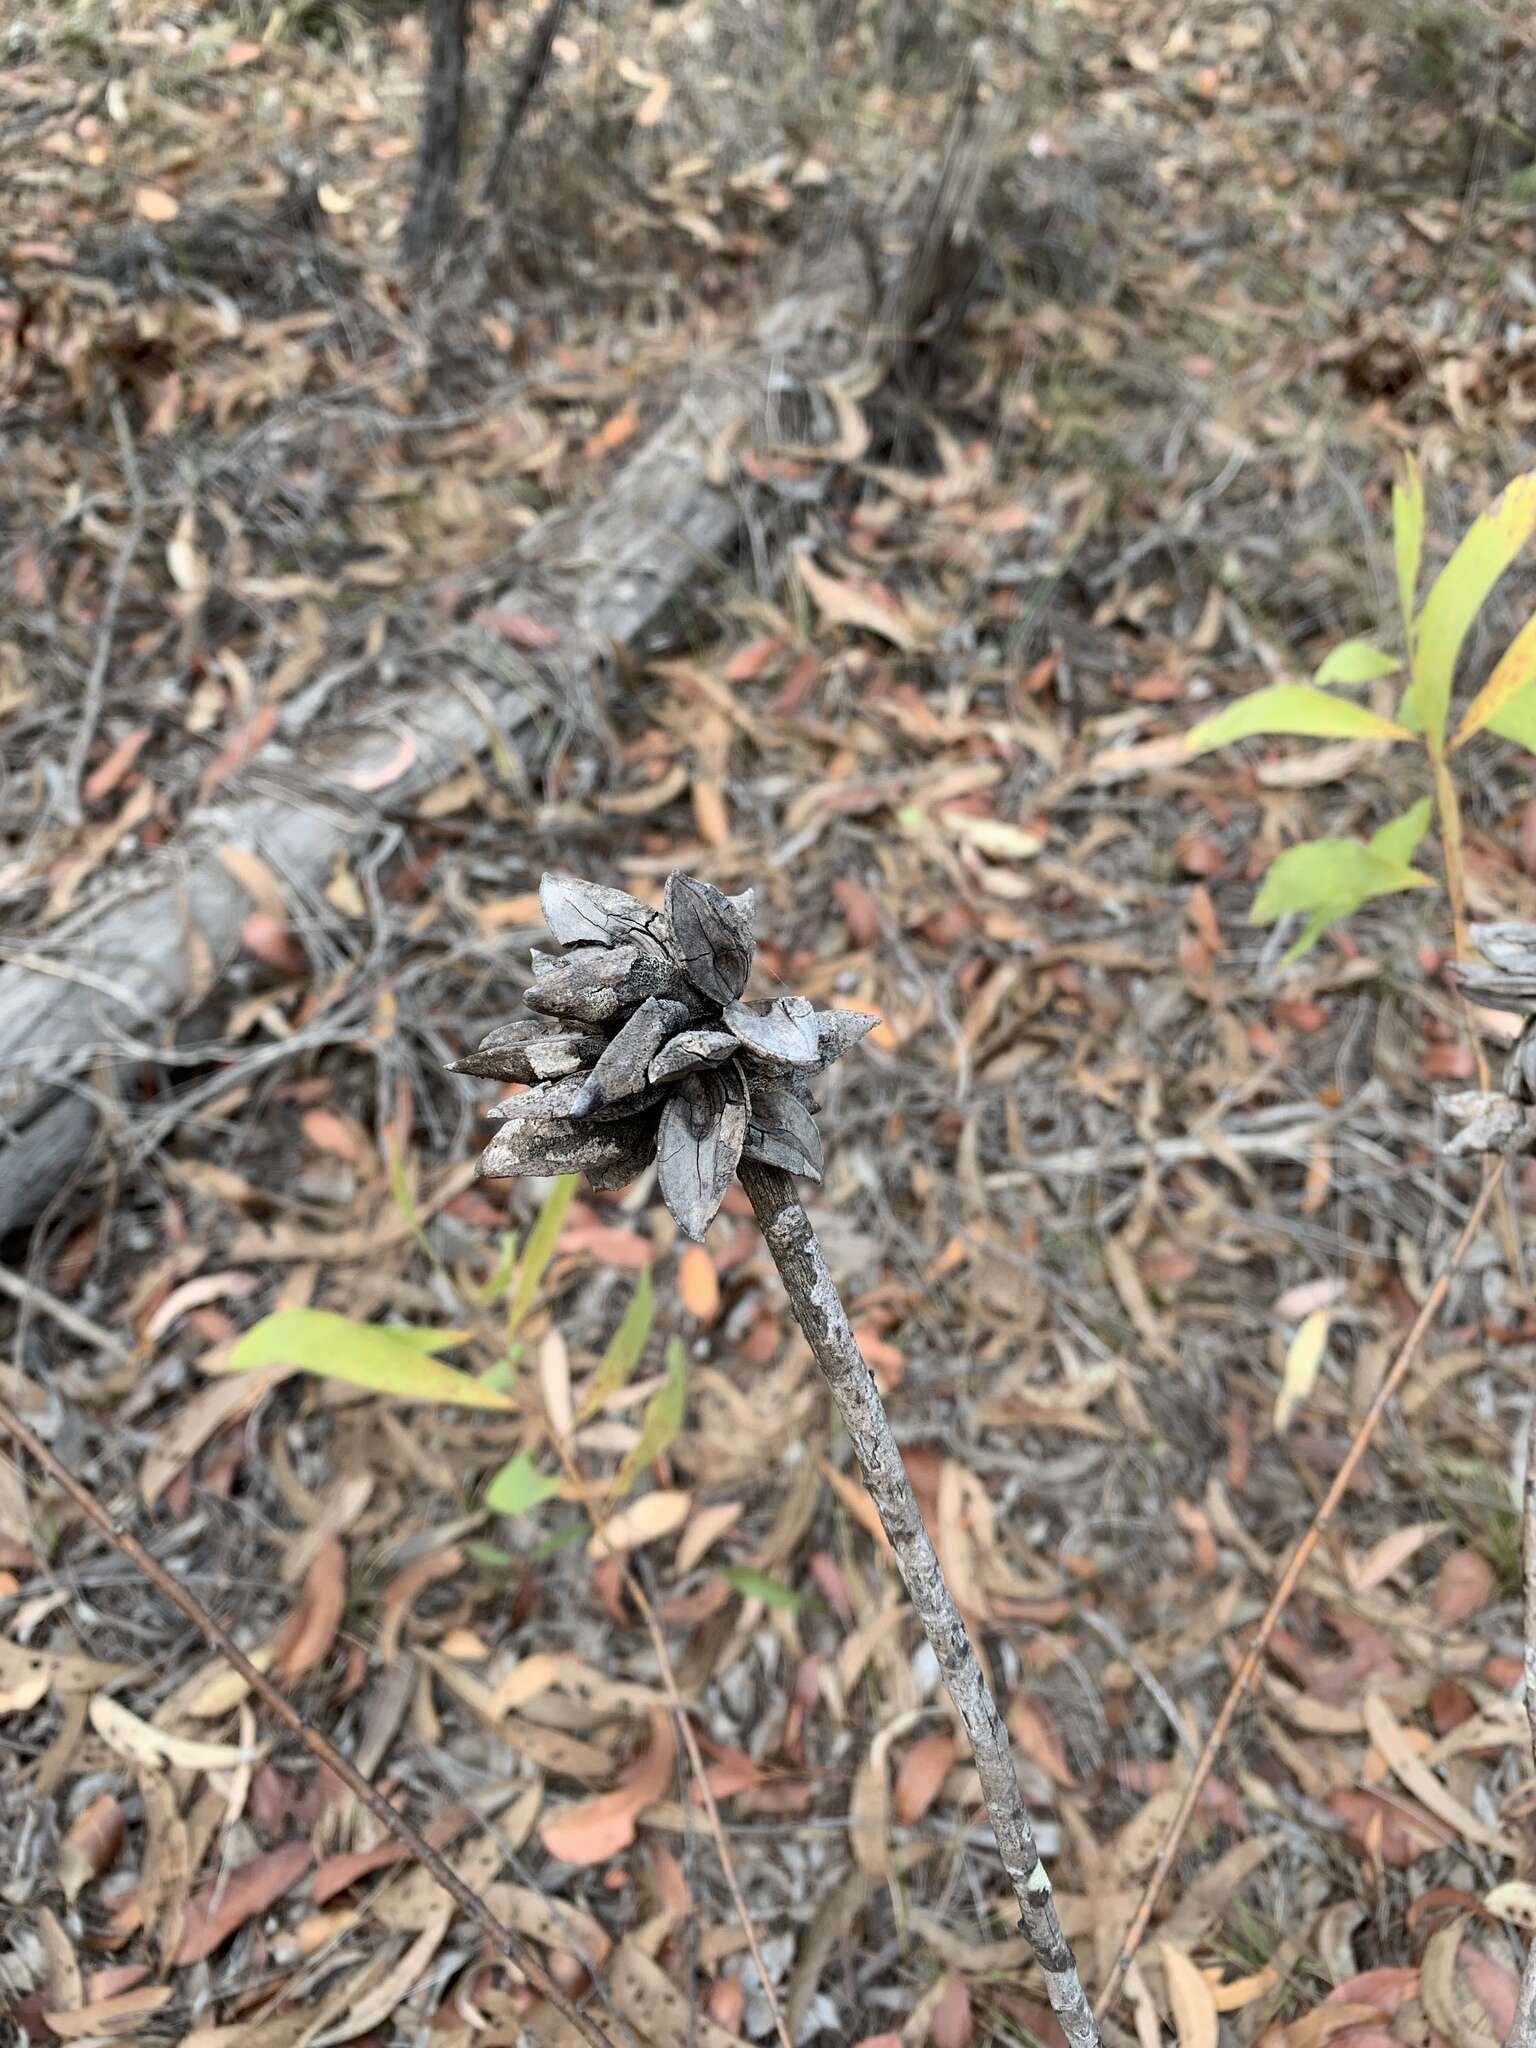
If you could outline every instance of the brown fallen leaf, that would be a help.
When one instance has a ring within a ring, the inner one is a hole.
[[[67,2012],[45,2012],[43,2019],[57,2037],[67,2040],[125,2034],[140,2021],[163,2008],[173,1998],[172,1986],[161,1985],[138,1988]]]
[[[136,1762],[158,1767],[168,1763],[178,1768],[196,1770],[226,1769],[247,1761],[260,1754],[231,1745],[177,1736],[150,1725],[115,1701],[102,1694],[91,1702],[89,1713],[90,1722],[108,1746]]]
[[[646,1750],[627,1768],[615,1790],[566,1808],[547,1819],[538,1830],[548,1852],[566,1862],[584,1866],[609,1861],[633,1842],[639,1813],[662,1797],[671,1781],[675,1760],[675,1741],[670,1714],[654,1710],[650,1716],[650,1740]]]
[[[680,1257],[677,1277],[678,1291],[685,1308],[698,1320],[707,1325],[713,1322],[719,1311],[721,1298],[719,1280],[713,1260],[703,1244],[689,1244]]]
[[[307,1675],[323,1661],[334,1642],[347,1601],[347,1569],[345,1552],[338,1538],[331,1536],[322,1541],[307,1572],[302,1599],[279,1631],[276,1647],[277,1669],[290,1682]]]
[[[85,1886],[109,1868],[121,1849],[125,1830],[124,1810],[111,1792],[103,1792],[91,1801],[75,1818],[59,1851],[58,1875],[66,1900],[72,1905]]]
[[[940,1730],[920,1738],[903,1756],[897,1770],[892,1802],[898,1819],[903,1825],[912,1826],[928,1811],[939,1792],[957,1754],[954,1738],[949,1732]]]
[[[830,623],[849,626],[876,634],[903,651],[915,651],[921,642],[906,615],[853,585],[841,581],[819,568],[805,552],[795,556],[796,571],[822,617]]]
[[[1170,1942],[1160,1944],[1160,1954],[1178,2041],[1178,2048],[1218,2048],[1219,2018],[1210,1985],[1187,1953]]]
[[[88,806],[99,801],[117,787],[133,766],[142,748],[151,735],[152,728],[146,725],[135,728],[121,738],[85,779],[81,788],[81,801]]]
[[[613,1960],[607,1984],[616,2010],[653,2048],[747,2048],[747,2042],[703,2015],[695,1999],[681,1992],[632,1936],[623,1942]]]
[[[308,1841],[293,1841],[257,1857],[220,1876],[193,1897],[186,1911],[183,1937],[175,1959],[176,1967],[183,1967],[207,1957],[248,1920],[266,1910],[291,1889],[310,1867],[314,1854]]]

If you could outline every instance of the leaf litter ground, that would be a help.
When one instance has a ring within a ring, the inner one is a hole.
[[[533,1224],[535,1197],[469,1180],[483,1097],[440,1071],[518,1004],[546,865],[655,893],[675,865],[758,895],[763,979],[885,1020],[827,1087],[828,1176],[815,1208],[960,1600],[982,1635],[1090,1988],[1103,1979],[1232,1664],[1471,1198],[1433,1098],[1470,1075],[1431,893],[1358,917],[1283,980],[1245,916],[1266,865],[1300,837],[1370,832],[1415,799],[1393,760],[1351,742],[1189,759],[1181,734],[1226,701],[1392,618],[1385,512],[1392,449],[1417,448],[1443,535],[1530,462],[1536,356],[1528,28],[1507,10],[1190,8],[1079,2],[989,47],[989,89],[1023,118],[991,127],[980,269],[962,316],[840,420],[845,454],[780,585],[749,555],[665,656],[614,674],[605,703],[554,706],[528,763],[463,764],[304,901],[238,845],[223,850],[254,902],[235,962],[211,963],[175,1050],[106,1034],[94,1079],[113,1142],[7,1262],[26,1276],[4,1388],[334,1737],[618,2028],[655,2042],[769,2037],[950,2043],[1054,2039],[989,1853],[973,1777],[742,1200],[686,1250],[652,1187],[572,1201],[529,1299],[500,1245]],[[742,10],[695,5],[568,20],[529,134],[517,218],[467,291],[427,307],[392,268],[423,44],[415,19],[343,9],[23,9],[2,72],[11,235],[0,320],[7,390],[0,862],[9,950],[68,955],[66,918],[123,890],[204,801],[283,773],[482,615],[511,651],[552,629],[498,605],[515,539],[546,511],[588,502],[764,297],[789,253],[884,236],[903,180],[931,173],[968,24],[855,6],[784,52]],[[1295,1601],[1218,1767],[1116,2022],[1145,2040],[1502,2039],[1535,1902],[1511,1468],[1534,1381],[1536,1319],[1490,1232]],[[254,1713],[242,1687],[31,1479],[0,1466],[0,1775],[6,2000],[32,2038],[261,2043],[561,2038],[447,1903]],[[511,1404],[413,1406],[303,1371],[220,1372],[238,1333],[274,1309],[464,1333],[440,1364]],[[1521,756],[1489,746],[1469,764],[1469,869],[1478,916],[1536,916],[1536,822]],[[560,1450],[601,1490],[640,1447],[676,1339],[688,1375],[685,1417],[596,1543]],[[774,1996],[763,1996],[669,1699],[685,1699]],[[632,1375],[582,1402],[645,1271],[655,1318]],[[473,72],[488,99],[530,23],[486,23]],[[671,1682],[623,1578],[626,1562],[661,1623]],[[1531,608],[1521,569],[1495,632]]]

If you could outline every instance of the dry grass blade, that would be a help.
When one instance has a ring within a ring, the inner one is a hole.
[[[1313,1553],[1344,1496],[1381,1421],[1407,1373],[1477,1235],[1503,1175],[1502,1162],[1489,1168],[1466,1222],[1442,1268],[1424,1298],[1413,1323],[1380,1386],[1333,1481],[1281,1575],[1275,1591],[1224,1698],[1183,1795],[1112,1970],[1095,2006],[1100,2018],[1111,2009],[1145,1935],[1159,1897],[1238,1708],[1254,1678],[1276,1628]]]
[[[498,1920],[444,1858],[320,1732],[309,1725],[187,1589],[178,1583],[66,1468],[47,1445],[0,1398],[0,1428],[27,1452],[88,1520],[174,1606],[233,1667],[268,1708],[426,1869],[449,1896],[523,1973],[528,1980],[592,2048],[613,2048],[608,2038],[553,1980],[533,1944]]]

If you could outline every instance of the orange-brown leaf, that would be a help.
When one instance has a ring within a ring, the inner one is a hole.
[[[679,1261],[678,1276],[679,1293],[686,1309],[699,1321],[708,1324],[713,1322],[719,1311],[721,1298],[718,1276],[711,1256],[703,1244],[692,1244],[685,1249]]]
[[[345,1553],[339,1540],[333,1536],[323,1541],[307,1573],[302,1600],[279,1632],[276,1655],[279,1670],[290,1682],[306,1675],[321,1663],[334,1641],[345,1608],[347,1583]]]
[[[930,1808],[956,1758],[956,1744],[948,1731],[937,1731],[920,1739],[906,1751],[898,1767],[894,1788],[894,1806],[898,1821],[907,1826],[915,1824]]]
[[[651,1739],[646,1750],[629,1766],[616,1790],[576,1804],[544,1821],[539,1832],[550,1854],[573,1864],[588,1866],[613,1859],[633,1842],[638,1814],[661,1798],[671,1781],[675,1760],[675,1743],[670,1715],[656,1710],[650,1716]]]
[[[293,1841],[255,1858],[220,1877],[197,1893],[187,1908],[183,1938],[176,1956],[176,1967],[183,1967],[210,1955],[244,1923],[273,1904],[295,1885],[311,1865],[312,1851],[308,1841]]]

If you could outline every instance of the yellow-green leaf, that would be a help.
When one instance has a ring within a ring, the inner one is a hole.
[[[651,1271],[648,1266],[641,1269],[640,1277],[625,1314],[607,1349],[575,1419],[578,1424],[586,1420],[627,1383],[640,1359],[649,1338],[654,1318],[654,1293]]]
[[[530,1453],[521,1451],[503,1465],[493,1477],[485,1493],[485,1506],[494,1512],[509,1516],[521,1515],[560,1492],[562,1483],[559,1478],[542,1473],[534,1466]]]
[[[636,1478],[666,1450],[681,1429],[686,1407],[687,1383],[687,1366],[681,1343],[673,1338],[666,1350],[666,1378],[647,1403],[638,1439],[629,1452],[614,1482],[613,1496],[616,1500],[631,1486]]]
[[[1487,729],[1502,737],[1513,741],[1536,755],[1536,684],[1517,695],[1489,720]]]
[[[1345,915],[1375,896],[1433,885],[1433,878],[1397,860],[1385,858],[1361,842],[1323,838],[1288,849],[1271,864],[1249,916],[1254,924],[1270,923],[1286,913],[1327,909],[1337,916]]]
[[[1392,503],[1395,564],[1404,634],[1410,650],[1413,642],[1414,605],[1421,561],[1425,511],[1425,497],[1422,475],[1414,456],[1405,453],[1399,476],[1393,486]]]
[[[265,1317],[235,1343],[217,1370],[248,1371],[282,1364],[400,1399],[505,1410],[517,1405],[511,1398],[431,1355],[433,1351],[464,1340],[464,1332],[409,1330],[359,1323],[337,1312],[289,1308]]]
[[[421,1221],[409,1183],[404,1156],[390,1143],[389,1148],[391,1183],[393,1199],[418,1243],[435,1265],[440,1263],[437,1252],[429,1238]]]
[[[1288,1348],[1282,1378],[1282,1385],[1274,1408],[1274,1428],[1283,1433],[1296,1409],[1312,1393],[1326,1345],[1330,1322],[1328,1310],[1317,1310],[1308,1315],[1300,1325]]]
[[[793,1588],[749,1566],[724,1566],[720,1574],[733,1589],[744,1598],[757,1600],[768,1606],[785,1611],[795,1611],[802,1605],[802,1596]]]
[[[1461,721],[1452,744],[1453,750],[1494,721],[1536,678],[1536,614],[1533,614],[1516,635],[1483,687],[1473,699]]]
[[[577,1174],[567,1174],[557,1179],[549,1189],[528,1239],[519,1269],[516,1288],[508,1314],[508,1338],[515,1334],[533,1301],[553,1253],[579,1179]]]
[[[1360,684],[1394,673],[1403,665],[1397,658],[1363,639],[1353,639],[1342,643],[1331,651],[1314,674],[1314,683],[1321,687],[1337,683]]]
[[[1415,642],[1413,668],[1416,701],[1431,747],[1439,747],[1443,739],[1455,666],[1471,624],[1498,581],[1536,528],[1536,474],[1535,470],[1513,480],[1497,502],[1474,522],[1431,588],[1420,618]]]
[[[1244,738],[1265,735],[1396,740],[1410,737],[1406,729],[1351,701],[1305,683],[1269,685],[1232,704],[1214,717],[1197,725],[1185,737],[1191,752],[1205,751]]]
[[[1367,843],[1367,851],[1381,859],[1397,865],[1405,865],[1410,862],[1429,825],[1432,813],[1432,798],[1425,797],[1378,829]]]

